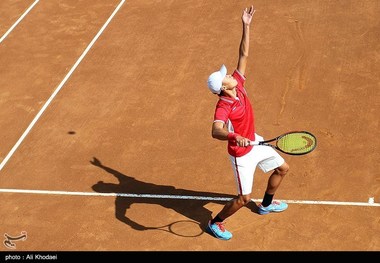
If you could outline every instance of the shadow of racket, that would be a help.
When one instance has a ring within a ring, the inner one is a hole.
[[[204,232],[201,227],[201,224],[198,222],[190,220],[180,220],[163,226],[157,227],[146,227],[146,230],[159,230],[171,233],[178,236],[183,237],[196,237],[202,235]]]

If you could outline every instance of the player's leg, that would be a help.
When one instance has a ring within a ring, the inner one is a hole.
[[[267,214],[271,212],[280,212],[286,210],[288,206],[285,202],[273,201],[273,197],[289,169],[289,165],[285,161],[273,148],[265,146],[256,147],[257,155],[261,156],[262,160],[258,164],[261,170],[266,173],[272,171],[273,171],[268,179],[267,187],[261,204],[259,204],[258,209],[259,214]]]
[[[273,195],[274,195],[281,183],[287,173],[289,169],[289,166],[285,161],[282,165],[277,168],[275,168],[273,172],[270,176],[268,180],[267,188],[266,189],[266,193]]]
[[[251,155],[248,153],[247,155],[240,157],[236,157],[230,156],[230,158],[233,170],[238,193],[237,197],[229,201],[222,209],[213,219],[209,221],[208,226],[208,230],[214,234],[218,238],[223,240],[227,240],[232,238],[232,234],[224,228],[224,221],[229,217],[236,213],[240,209],[251,201],[251,194],[253,182],[253,175],[256,165],[252,161]]]

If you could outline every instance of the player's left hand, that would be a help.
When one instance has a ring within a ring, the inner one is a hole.
[[[249,9],[247,8],[245,8],[243,12],[242,19],[243,23],[248,24],[250,24],[252,20],[253,15],[255,12],[256,11],[252,5]]]

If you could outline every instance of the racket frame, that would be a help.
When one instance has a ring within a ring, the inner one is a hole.
[[[269,140],[267,140],[256,142],[250,142],[250,145],[255,146],[269,146],[283,153],[291,155],[303,155],[307,154],[311,152],[316,148],[317,144],[317,140],[315,136],[311,133],[307,131],[291,131],[286,133],[285,133],[278,136]],[[302,133],[307,134],[314,138],[314,142],[315,142],[312,148],[308,151],[300,153],[294,153],[285,151],[278,147],[277,142],[283,137],[289,134],[293,134],[294,133]],[[274,141],[276,141],[276,144],[272,144],[270,143]]]

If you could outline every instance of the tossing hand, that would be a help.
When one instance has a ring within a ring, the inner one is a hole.
[[[250,24],[252,20],[253,15],[255,12],[256,11],[252,5],[249,9],[247,8],[244,9],[242,16],[242,20],[244,24]]]

